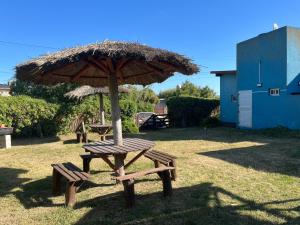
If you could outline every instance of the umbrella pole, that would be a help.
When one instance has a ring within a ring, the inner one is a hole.
[[[119,100],[118,91],[118,87],[117,78],[116,74],[110,74],[109,77],[109,88],[110,94],[111,108],[112,122],[113,130],[114,144],[117,145],[123,145],[122,128],[120,112]]]
[[[102,93],[99,94],[100,106],[100,121],[101,125],[105,125],[104,109],[103,95]]]

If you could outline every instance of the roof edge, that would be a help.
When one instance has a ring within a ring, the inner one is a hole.
[[[221,71],[210,71],[211,74],[215,74],[216,76],[229,75],[236,75],[237,73],[237,71],[235,70],[225,70]]]

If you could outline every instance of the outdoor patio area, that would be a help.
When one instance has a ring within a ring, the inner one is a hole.
[[[52,169],[50,164],[54,162],[71,162],[82,169],[82,160],[79,155],[84,153],[82,145],[75,142],[73,135],[47,139],[15,139],[12,149],[0,151],[1,166],[0,171],[0,224],[155,224],[267,224],[300,224],[300,168],[300,144],[299,140],[300,134],[295,132],[282,136],[275,132],[266,133],[233,129],[220,127],[209,129],[205,131],[201,128],[177,129],[167,129],[128,136],[154,141],[156,150],[171,154],[177,157],[177,170],[178,176],[173,185],[173,197],[163,198],[161,181],[157,175],[142,177],[136,180],[135,190],[137,199],[135,207],[129,209],[125,207],[122,184],[117,184],[111,175],[112,171],[106,163],[99,159],[93,159],[91,163],[91,179],[83,184],[76,196],[77,202],[74,208],[64,207],[65,201],[63,193],[56,197],[52,197]],[[138,171],[153,168],[153,162],[145,157],[140,157],[127,171]],[[92,134],[88,138],[93,141],[100,139],[98,134]],[[127,158],[132,158],[136,153],[129,153]]]

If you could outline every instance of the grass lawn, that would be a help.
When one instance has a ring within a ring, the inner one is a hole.
[[[300,224],[300,138],[285,135],[278,137],[272,137],[262,133],[242,131],[229,128],[219,128],[209,129],[206,135],[201,128],[191,128],[189,129],[169,129],[139,134],[139,137],[156,141],[156,150],[168,152],[178,157],[177,163],[178,169],[178,180],[173,183],[174,192],[172,197],[164,199],[162,195],[162,186],[156,175],[139,178],[135,187],[137,195],[136,206],[132,209],[127,209],[122,195],[123,185],[115,185],[108,166],[98,159],[94,159],[91,164],[92,174],[91,181],[83,185],[77,196],[77,203],[74,209],[64,207],[64,196],[51,197],[51,163],[69,161],[81,167],[82,163],[79,156],[83,151],[80,144],[76,144],[72,141],[75,135],[49,139],[25,139],[13,140],[14,147],[9,150],[0,149],[0,224],[151,224],[198,224],[217,225],[256,224]],[[140,158],[129,170],[134,171],[153,167],[153,163],[145,158]],[[95,134],[91,139],[98,139]],[[126,158],[134,157],[133,153]]]

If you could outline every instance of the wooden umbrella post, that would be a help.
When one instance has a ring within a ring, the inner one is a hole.
[[[112,122],[113,130],[114,144],[117,145],[123,145],[122,128],[120,112],[119,99],[118,92],[118,88],[117,77],[115,73],[111,73],[109,77],[109,84],[110,96],[111,106]]]
[[[104,108],[103,94],[101,93],[99,94],[100,106],[100,121],[101,125],[105,125],[105,121]]]

